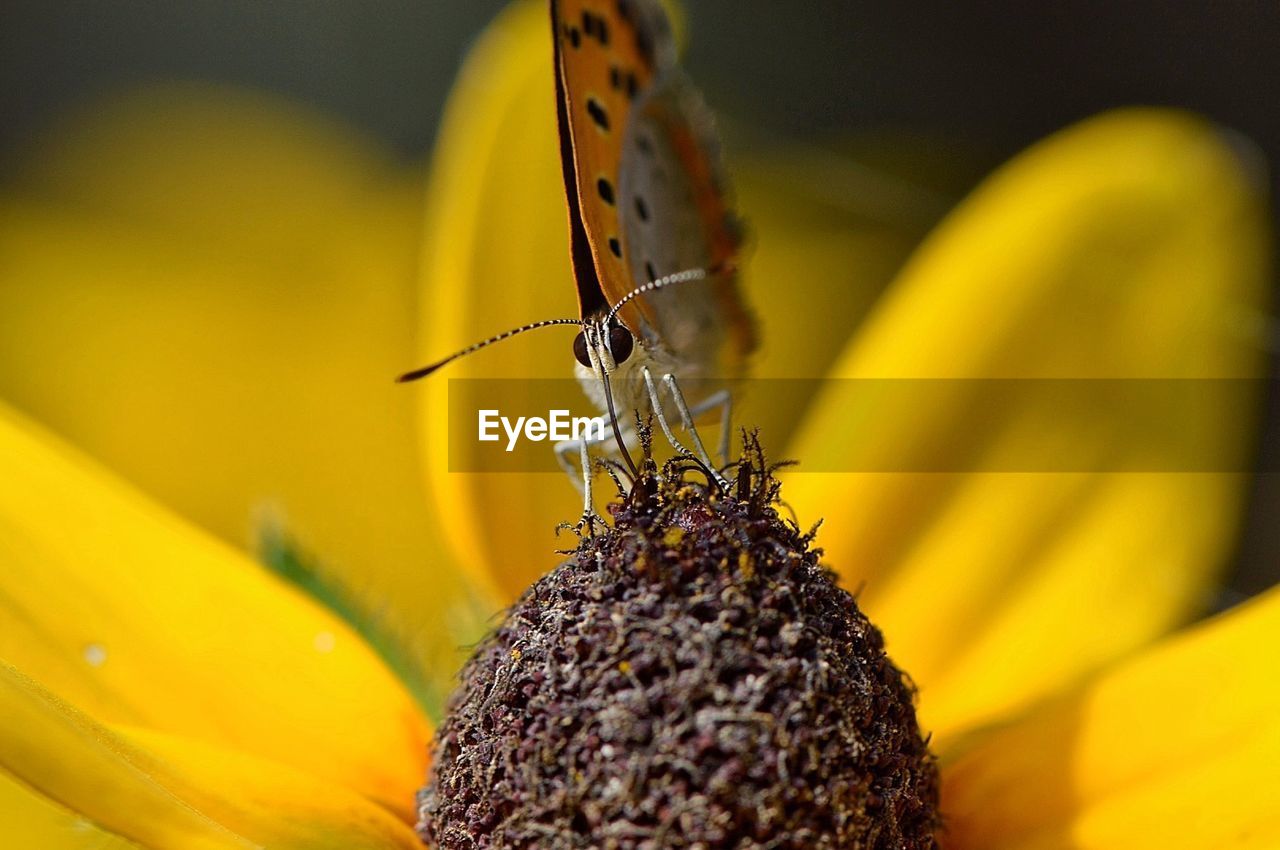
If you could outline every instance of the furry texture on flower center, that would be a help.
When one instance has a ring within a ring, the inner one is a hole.
[[[885,654],[881,635],[819,561],[810,537],[776,513],[778,487],[757,447],[750,442],[731,495],[692,480],[676,462],[649,472],[613,510],[614,527],[583,540],[569,559],[530,588],[468,663],[437,736],[430,780],[420,796],[420,835],[441,850],[480,848],[645,848],[830,848],[876,850],[935,847],[938,772],[915,720],[912,688]]]

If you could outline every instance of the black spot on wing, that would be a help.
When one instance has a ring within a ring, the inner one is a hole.
[[[610,130],[610,123],[607,111],[603,105],[598,100],[593,97],[588,97],[586,107],[588,113],[593,121],[601,130],[606,131]]]
[[[642,196],[637,196],[634,202],[636,212],[641,221],[645,222],[649,221],[649,212],[648,207]]]
[[[576,49],[580,47],[582,38],[581,32],[576,26],[568,25],[565,29],[566,38],[571,46]]]
[[[658,276],[654,264],[650,261],[646,261],[645,266],[645,270],[647,277],[647,282],[651,282],[657,279]]]
[[[669,20],[660,3],[655,0],[640,0],[639,5],[636,0],[616,0],[617,13],[620,19],[631,28],[637,50],[643,58],[646,68],[654,68],[656,64],[658,46],[669,44],[672,38]]]
[[[630,100],[635,100],[639,92],[639,82],[635,73],[623,70],[617,66],[610,66],[610,85],[616,91],[624,91]]]
[[[614,205],[615,201],[615,194],[613,186],[609,180],[603,176],[597,179],[597,190],[600,197],[606,204]]]
[[[617,237],[610,236],[608,240],[608,244],[611,252],[615,257],[620,258],[622,257],[622,250],[621,245]]]
[[[582,28],[588,37],[595,38],[603,47],[609,43],[609,30],[607,22],[604,18],[598,16],[585,9],[582,13]]]

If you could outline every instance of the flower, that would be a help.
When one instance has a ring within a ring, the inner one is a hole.
[[[443,455],[441,383],[422,388],[415,429],[411,396],[389,380],[414,359],[411,316],[418,179],[319,117],[254,96],[179,88],[118,101],[95,120],[65,130],[5,189],[0,237],[0,394],[10,402],[0,417],[0,837],[13,847],[414,847],[413,794],[425,775],[429,705],[456,662],[459,635],[553,564],[551,529],[577,512],[571,488],[544,475],[448,475]],[[828,518],[819,542],[919,687],[921,717],[942,758],[946,848],[1242,848],[1272,846],[1280,836],[1280,692],[1270,655],[1280,631],[1280,590],[1156,642],[1201,612],[1237,534],[1246,482],[1233,472],[991,473],[796,473],[784,486],[801,518]],[[958,205],[886,283],[914,234],[817,200],[792,177],[806,171],[804,153],[736,168],[741,206],[759,234],[748,294],[767,325],[763,375],[856,378],[1256,378],[1263,365],[1246,319],[1265,310],[1267,244],[1258,188],[1238,152],[1207,122],[1170,110],[1124,110],[1064,130],[1010,162]],[[563,232],[542,7],[515,4],[475,48],[452,99],[431,172],[421,298],[422,352],[433,354],[573,301]],[[736,416],[809,465],[972,432],[974,410],[946,397],[905,417],[858,419],[828,386],[809,401],[803,420],[749,396]],[[463,375],[564,374],[565,341],[531,338],[456,366]],[[295,587],[262,569],[237,544],[250,509],[287,536],[276,566],[294,566]],[[1242,458],[1255,423],[1208,407],[1197,426]],[[987,445],[995,457],[1044,432],[1016,418]],[[295,586],[347,587],[338,607],[375,614],[345,619]],[[370,644],[412,646],[388,663]],[[319,552],[320,575],[296,567]],[[411,459],[425,457],[426,493]]]

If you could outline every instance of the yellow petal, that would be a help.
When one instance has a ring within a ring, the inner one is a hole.
[[[578,314],[568,256],[567,217],[556,135],[552,71],[545,3],[521,2],[511,5],[478,42],[457,81],[443,120],[431,173],[423,288],[423,362],[430,361],[494,333],[538,319]],[[739,203],[755,238],[744,262],[747,295],[763,322],[764,350],[756,363],[760,377],[813,376],[835,356],[841,335],[856,324],[927,222],[927,214],[886,222],[837,200],[818,197],[814,175],[832,167],[806,152],[784,151],[731,163]],[[580,501],[562,474],[450,473],[450,451],[463,463],[474,445],[449,445],[446,417],[450,392],[461,392],[465,378],[572,378],[571,332],[550,330],[521,337],[456,363],[421,386],[426,472],[459,557],[476,566],[475,578],[509,600],[556,562],[554,526],[579,515]],[[736,424],[762,427],[778,446],[801,412],[748,393],[741,399]],[[834,315],[818,343],[813,342],[813,316],[795,307],[819,304]],[[575,391],[577,413],[595,413]]]
[[[432,360],[486,336],[534,320],[578,314],[569,262],[566,209],[558,153],[550,43],[545,3],[525,1],[511,4],[478,40],[455,84],[442,121],[429,182],[423,289],[423,359]],[[579,514],[580,502],[563,474],[449,473],[447,414],[451,379],[572,376],[572,332],[551,330],[528,335],[453,364],[448,372],[421,383],[422,436],[428,477],[460,561],[473,567],[473,578],[508,599],[522,591],[531,580],[556,563],[554,526]]]
[[[285,586],[237,552],[174,517],[11,412],[0,409],[0,614],[0,656],[25,670],[38,671],[42,683],[104,722],[146,727],[240,750],[291,766],[355,790],[408,817],[424,769],[428,726],[399,682],[346,625]]]
[[[867,582],[863,603],[887,635],[890,652],[919,681],[926,726],[942,733],[994,718],[1143,643],[1200,608],[1232,545],[1246,482],[1231,474],[1140,474],[1109,471],[1105,440],[1101,413],[1083,403],[1053,418],[1021,396],[1003,407],[976,406],[958,382],[947,392],[921,392],[894,408],[859,410],[857,395],[837,386],[825,394],[789,456],[827,470],[888,457],[922,464],[942,450],[966,452],[991,468],[1068,449],[1105,471],[1072,473],[882,474],[794,475],[785,491],[803,520],[827,517],[820,542],[851,587]],[[930,236],[836,365],[833,378],[1249,378],[1261,375],[1260,347],[1239,332],[1241,318],[1260,313],[1265,292],[1266,242],[1257,188],[1234,151],[1211,126],[1185,114],[1157,110],[1133,110],[1103,115],[1062,132],[1015,159],[986,182]],[[1255,419],[1248,408],[1200,405],[1179,425],[1202,436],[1223,470],[1242,469]]]
[[[252,547],[266,517],[277,523],[363,599],[376,599],[386,626],[413,636],[442,683],[456,670],[460,638],[450,619],[465,608],[467,590],[444,553],[420,475],[410,459],[417,451],[413,396],[392,380],[414,358],[415,278],[421,213],[421,177],[351,130],[275,98],[202,86],[174,84],[115,97],[62,121],[27,157],[0,202],[0,396],[57,431],[174,509],[239,547]]]
[[[759,429],[765,446],[779,453],[802,418],[810,394],[820,386],[813,378],[825,374],[930,224],[941,205],[930,194],[842,156],[799,148],[778,147],[731,161],[738,206],[751,236],[744,260],[744,280],[748,302],[760,326],[760,348],[752,359],[750,375],[763,383],[746,382],[735,399],[734,425]],[[790,391],[787,404],[779,404],[773,391],[783,381]]]
[[[1210,850],[1276,847],[1280,839],[1280,680],[1275,675],[1275,648],[1280,638],[1280,588],[1152,649],[1092,682],[1078,693],[1043,707],[1017,723],[983,738],[945,769],[944,802],[949,827],[947,847],[989,850],[1070,847],[1080,850]]]
[[[78,814],[58,805],[38,794],[9,775],[6,771],[0,770],[0,812],[5,813],[0,823],[0,840],[13,847],[36,847],[49,850],[135,850],[140,845],[107,831]]]
[[[152,732],[111,730],[60,700],[7,664],[0,663],[0,716],[8,733],[0,736],[0,768],[43,799],[0,821],[0,835],[9,847],[20,834],[50,827],[50,819],[66,822],[66,813],[74,812],[90,833],[107,833],[145,847],[236,848],[270,847],[316,850],[323,848],[420,848],[410,827],[386,810],[350,790],[321,781],[301,771],[198,742]],[[87,847],[91,835],[81,835],[77,846]]]

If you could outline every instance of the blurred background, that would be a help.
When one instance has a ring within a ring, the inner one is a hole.
[[[1272,165],[1280,160],[1280,7],[1270,0],[1060,0],[1052,3],[849,0],[687,0],[688,67],[722,117],[729,145],[749,149],[799,141],[840,165],[850,198],[897,193],[918,235],[993,167],[1054,130],[1109,107],[1134,103],[1184,106],[1239,133],[1239,144],[1257,164],[1259,179],[1276,186]],[[336,0],[117,0],[111,3],[7,0],[0,9],[0,185],[17,178],[45,133],[70,111],[136,84],[189,79],[269,92],[335,117],[382,143],[395,165],[419,169],[428,154],[450,84],[470,42],[504,4],[498,0],[387,0],[377,3]],[[1280,580],[1280,484],[1274,474],[1258,475],[1232,589],[1236,597]],[[1280,449],[1280,408],[1273,394],[1259,464],[1275,470]],[[19,381],[7,391],[39,408],[39,394]],[[1272,360],[1280,334],[1271,322]],[[57,422],[59,411],[40,411]]]
[[[1067,0],[1047,5],[994,0],[957,4],[934,0],[901,3],[816,0],[795,7],[766,0],[689,0],[689,68],[721,112],[769,131],[812,138],[880,128],[939,137],[967,154],[971,178],[1057,128],[1108,107],[1134,103],[1169,104],[1193,109],[1243,133],[1270,155],[1280,151],[1280,112],[1273,107],[1280,92],[1280,11],[1266,0],[1162,2],[1158,0]],[[420,156],[430,145],[443,100],[467,46],[504,4],[499,0],[387,0],[377,3],[322,0],[260,3],[249,0],[120,0],[111,4],[9,0],[0,11],[0,70],[6,83],[0,93],[0,139],[10,145],[38,128],[60,109],[113,87],[161,78],[213,80],[274,91],[331,110],[395,146],[404,156]]]
[[[811,139],[877,129],[931,135],[964,153],[970,179],[1055,129],[1108,107],[1135,103],[1168,104],[1194,109],[1244,134],[1273,158],[1280,149],[1280,57],[1280,11],[1268,0],[1118,0],[1068,0],[1034,5],[1010,0],[878,2],[812,0],[801,5],[762,0],[688,0],[688,67],[719,111],[745,124]],[[61,109],[116,86],[161,78],[210,80],[266,89],[330,110],[392,144],[406,157],[420,156],[429,148],[447,90],[468,44],[504,4],[499,0],[386,0],[374,4],[339,0],[183,0],[119,0],[110,4],[8,0],[0,11],[1,139],[10,144],[33,132]]]

